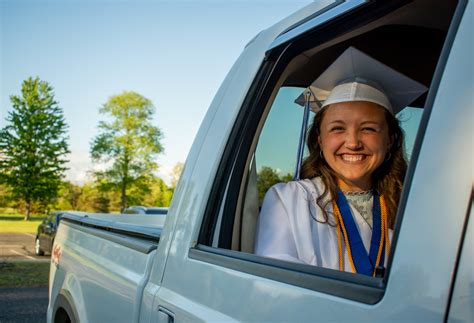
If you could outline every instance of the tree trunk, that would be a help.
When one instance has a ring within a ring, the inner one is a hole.
[[[126,208],[126,183],[125,178],[122,182],[121,193],[120,214],[121,213],[123,213],[125,208]]]
[[[25,221],[29,221],[30,219],[30,212],[31,206],[30,201],[26,201],[26,213],[24,219]]]

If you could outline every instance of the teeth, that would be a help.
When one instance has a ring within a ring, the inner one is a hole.
[[[360,161],[362,160],[364,156],[362,155],[342,155],[341,158],[345,161],[353,162]]]

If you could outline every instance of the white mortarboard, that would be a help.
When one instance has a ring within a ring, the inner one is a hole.
[[[315,112],[327,105],[340,102],[361,101],[367,101],[376,103],[384,107],[393,114],[397,113],[412,102],[427,90],[425,86],[374,59],[353,47],[349,47],[294,101],[301,105],[305,105],[305,93],[310,93],[310,101],[311,109]]]

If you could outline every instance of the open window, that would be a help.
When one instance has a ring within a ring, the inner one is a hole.
[[[234,258],[283,269],[285,273],[297,272],[344,281],[349,281],[382,289],[388,277],[371,278],[319,268],[310,268],[306,265],[292,264],[253,256],[256,226],[263,197],[269,187],[278,182],[292,181],[295,171],[298,142],[304,110],[293,101],[342,53],[351,45],[405,75],[428,87],[429,91],[403,110],[397,116],[405,133],[405,148],[410,168],[414,168],[424,129],[423,119],[427,119],[431,110],[426,106],[428,97],[435,95],[437,74],[443,71],[442,51],[445,46],[449,28],[457,5],[456,1],[435,2],[423,1],[392,1],[365,4],[350,12],[306,32],[270,50],[244,105],[231,135],[220,167],[221,171],[216,178],[200,235],[198,248]],[[324,285],[305,282],[301,286],[318,290],[325,289]],[[291,278],[282,272],[274,279],[294,283]],[[397,217],[398,223],[403,216],[403,205],[399,205]],[[336,289],[331,289],[330,293],[340,295]],[[409,187],[405,186],[403,194],[408,194]],[[417,138],[420,144],[414,145]]]

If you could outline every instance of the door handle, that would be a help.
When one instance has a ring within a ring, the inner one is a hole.
[[[158,309],[158,323],[174,323],[174,313],[165,308],[160,306]]]

